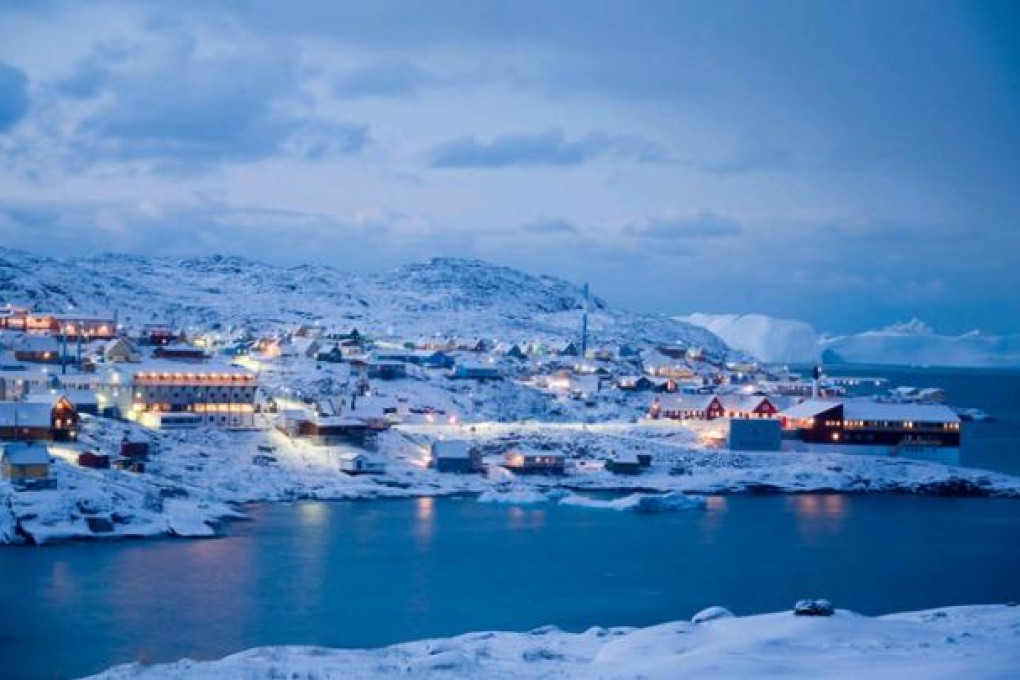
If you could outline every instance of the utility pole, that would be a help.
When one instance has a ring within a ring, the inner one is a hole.
[[[586,282],[583,287],[583,292],[584,298],[582,316],[581,341],[581,360],[583,361],[586,357],[588,329],[589,286]]]

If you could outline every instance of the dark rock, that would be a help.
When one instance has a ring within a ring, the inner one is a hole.
[[[822,599],[813,600],[805,599],[797,602],[794,609],[794,614],[798,616],[814,616],[818,617],[831,616],[835,613],[832,605],[828,600]]]

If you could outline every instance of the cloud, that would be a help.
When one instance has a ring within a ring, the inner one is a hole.
[[[539,133],[521,133],[504,135],[487,142],[468,137],[448,142],[435,147],[430,154],[430,166],[437,168],[495,168],[534,165],[568,166],[581,164],[602,156],[610,155],[645,162],[661,160],[664,156],[655,145],[643,140],[632,138],[613,137],[601,132],[594,132],[574,140],[568,140],[559,130]]]
[[[526,232],[532,234],[558,235],[573,234],[578,233],[578,228],[573,224],[563,219],[553,218],[542,218],[522,226],[521,229]]]
[[[738,236],[744,234],[744,228],[733,220],[711,213],[702,213],[692,218],[676,217],[652,217],[624,226],[624,233],[636,238],[663,242],[714,239]]]
[[[761,172],[780,172],[795,169],[797,160],[791,151],[779,146],[763,142],[745,141],[728,154],[714,161],[710,161],[700,164],[701,168],[709,172],[722,175]]]
[[[342,99],[354,99],[366,97],[398,97],[412,94],[418,90],[420,86],[429,81],[430,77],[426,72],[407,61],[392,61],[378,64],[348,73],[335,82],[333,92]]]
[[[367,124],[339,121],[306,111],[309,105],[303,92],[297,52],[275,44],[244,40],[244,35],[200,36],[178,27],[144,41],[130,40],[100,44],[65,77],[50,85],[55,97],[82,102],[76,115],[65,106],[58,109],[75,123],[75,133],[67,138],[72,164],[85,165],[97,162],[150,162],[157,171],[185,174],[204,171],[224,163],[255,161],[284,154],[314,161],[357,154],[367,146],[370,131]]]
[[[0,62],[0,135],[14,127],[26,114],[28,110],[28,79],[24,72],[13,66]]]

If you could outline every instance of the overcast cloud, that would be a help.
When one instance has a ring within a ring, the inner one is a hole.
[[[636,308],[679,314],[696,311],[760,312],[806,319],[827,330],[848,331],[918,316],[945,331],[1020,332],[1020,191],[1015,190],[1020,168],[1020,11],[1008,2],[861,1],[697,2],[395,2],[110,2],[14,2],[0,7],[0,244],[59,255],[108,250],[186,255],[220,252],[287,264],[309,261],[363,272],[438,255],[475,256],[589,283],[600,297]]]

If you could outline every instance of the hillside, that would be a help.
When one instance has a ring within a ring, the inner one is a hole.
[[[537,276],[478,260],[436,258],[378,275],[355,275],[324,266],[281,267],[241,258],[216,255],[185,259],[108,254],[61,260],[0,248],[0,303],[29,304],[40,310],[117,313],[122,323],[170,322],[177,326],[201,328],[246,326],[266,330],[285,325],[312,323],[413,337],[436,334],[516,340],[574,338],[578,335],[584,296],[580,287],[552,276]],[[656,315],[638,314],[612,308],[597,298],[592,300],[589,326],[593,343],[687,343],[723,354],[727,348],[715,335],[693,325]]]

